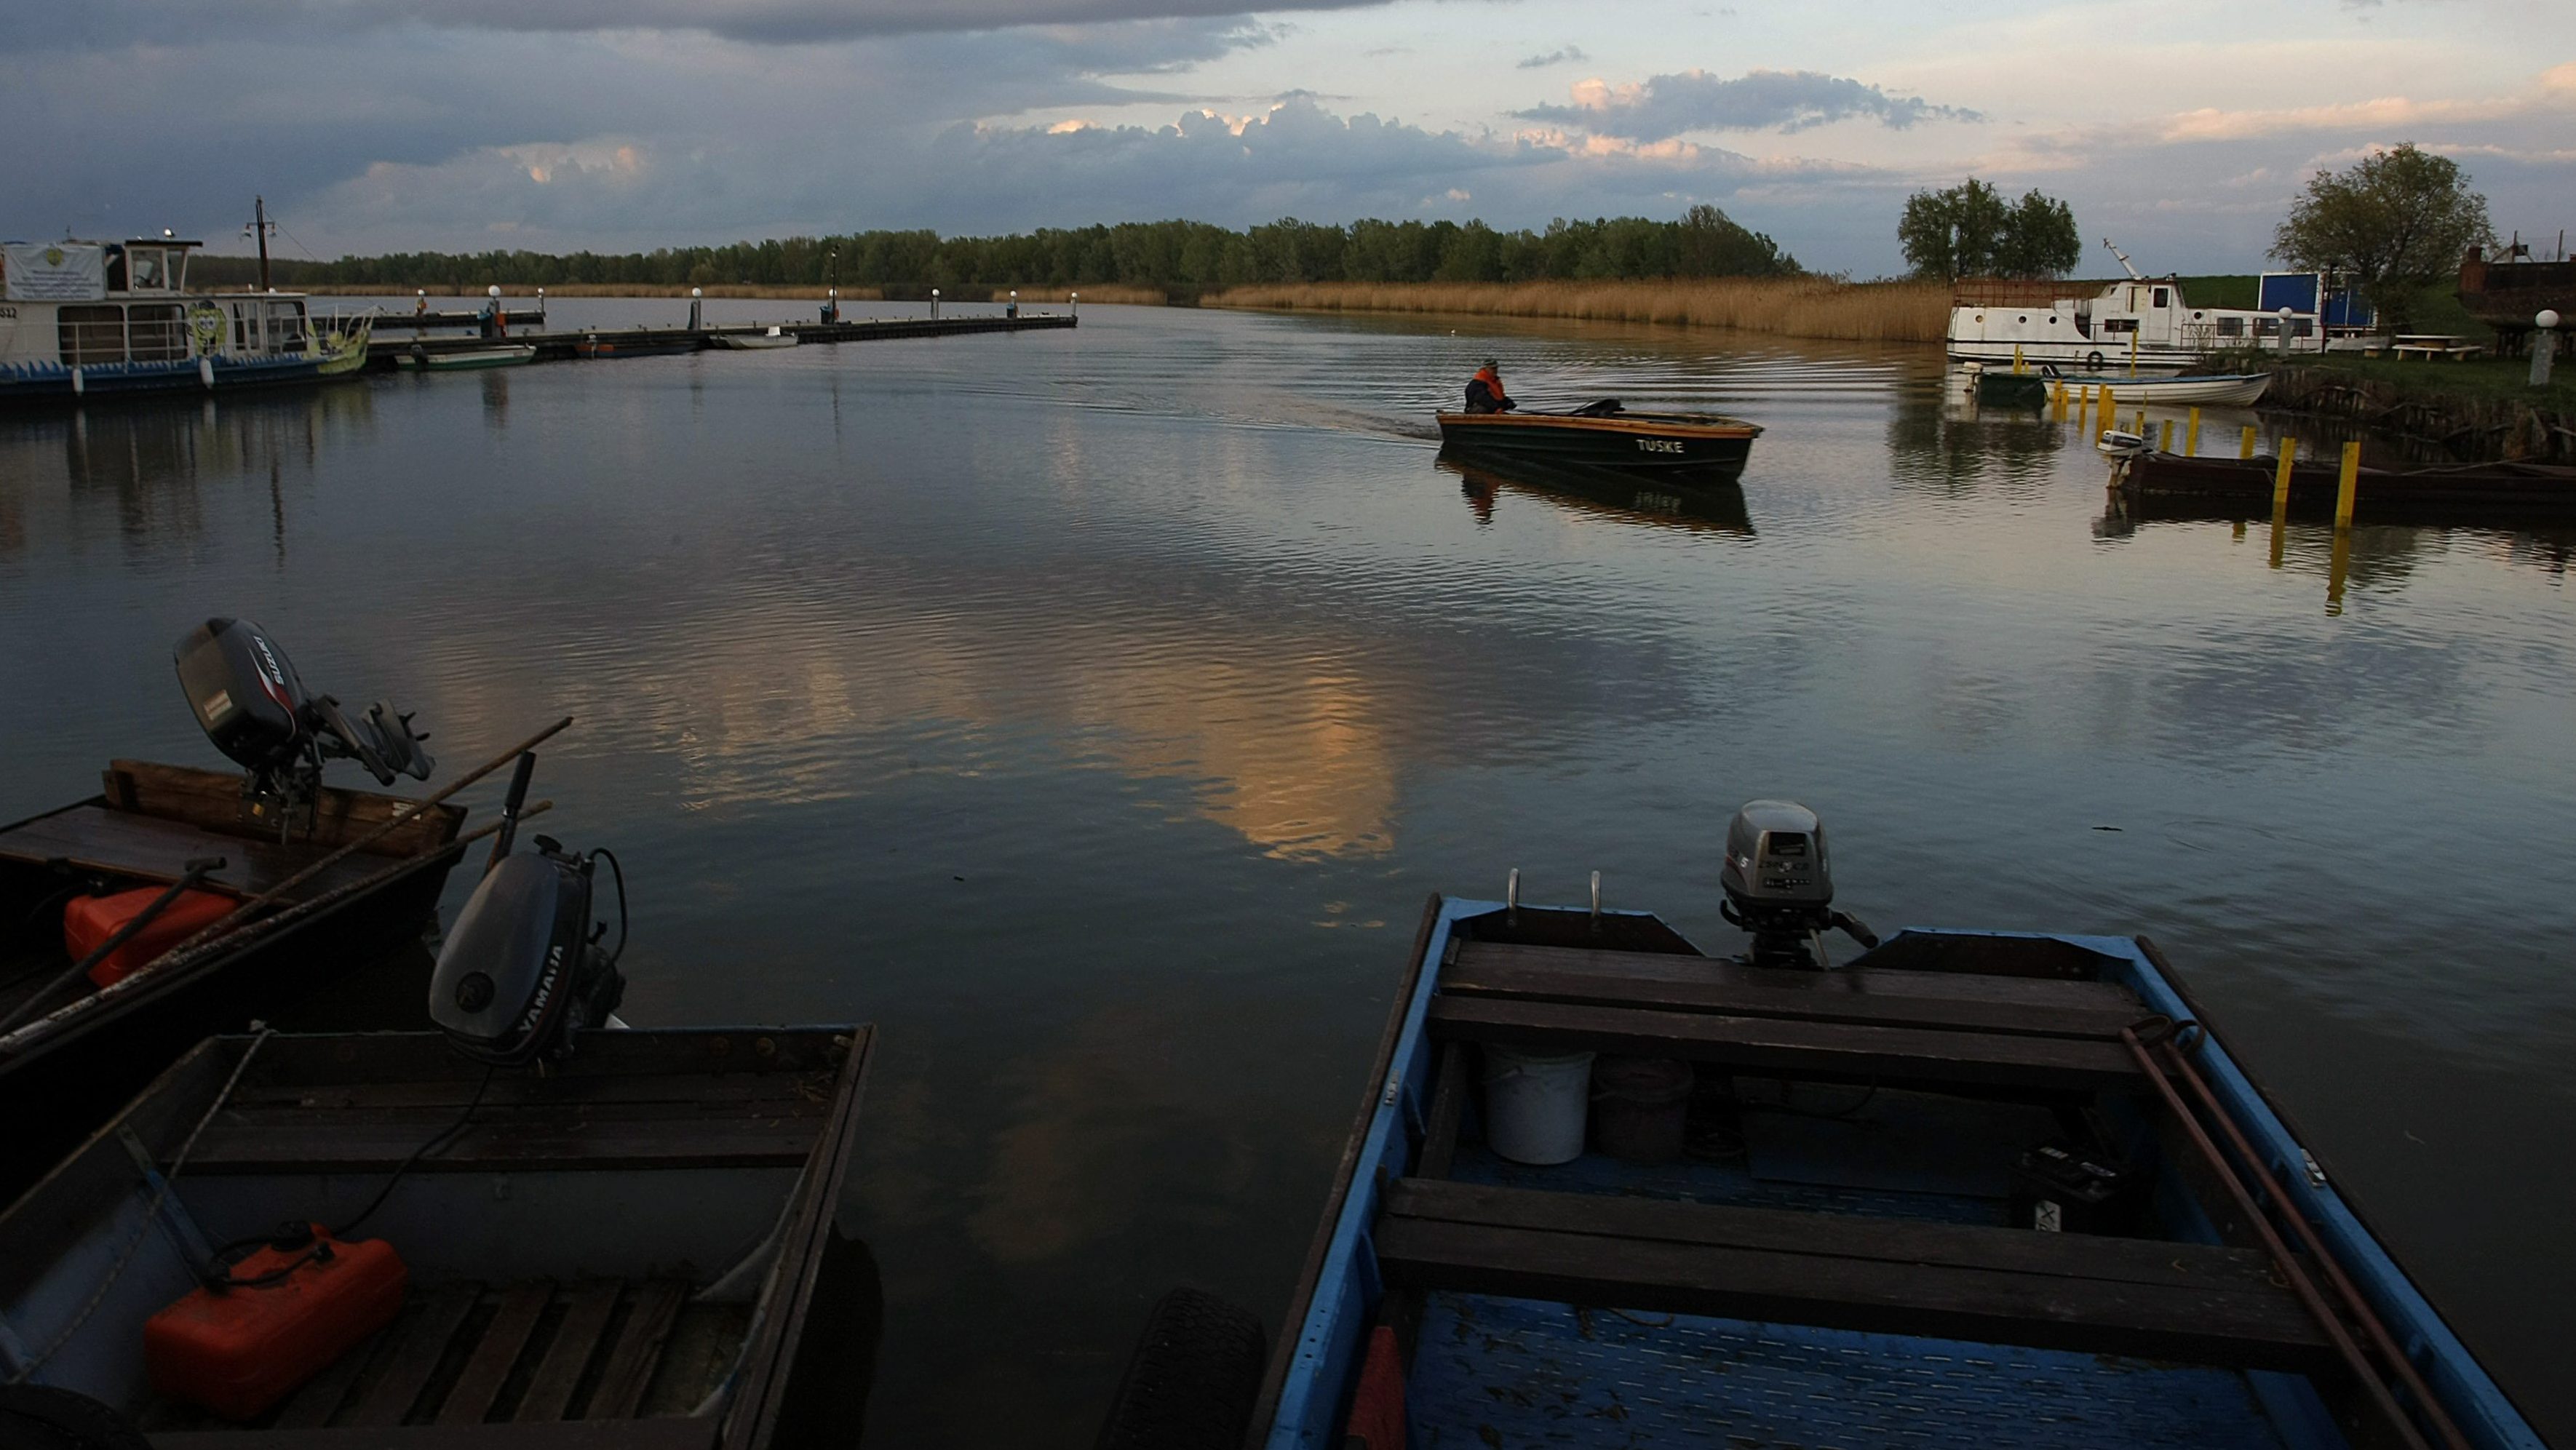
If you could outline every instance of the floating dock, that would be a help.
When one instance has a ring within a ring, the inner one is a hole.
[[[600,328],[544,332],[511,332],[504,338],[489,338],[476,333],[438,337],[425,336],[400,316],[380,321],[367,353],[369,369],[391,369],[404,356],[425,357],[490,348],[499,342],[536,348],[535,362],[696,352],[721,346],[715,339],[723,335],[767,333],[768,323],[695,328],[679,327]],[[1069,314],[1030,315],[929,318],[875,318],[832,323],[808,322],[777,324],[804,345],[853,343],[887,340],[1074,328],[1079,317]]]

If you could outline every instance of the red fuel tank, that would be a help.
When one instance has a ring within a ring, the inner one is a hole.
[[[219,1292],[201,1287],[152,1316],[145,1325],[145,1364],[154,1391],[240,1422],[254,1418],[394,1317],[403,1300],[408,1272],[392,1246],[380,1240],[341,1242],[315,1224],[311,1242],[295,1247],[264,1246],[230,1269],[235,1285]]]
[[[100,987],[110,986],[224,916],[240,903],[221,893],[186,890],[138,933],[90,968],[88,975]],[[155,886],[101,896],[76,896],[65,904],[64,935],[67,953],[77,963],[160,896],[166,888]]]

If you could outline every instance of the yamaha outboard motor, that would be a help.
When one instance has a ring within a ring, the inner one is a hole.
[[[427,780],[434,764],[422,745],[427,736],[411,729],[411,718],[381,699],[360,720],[346,718],[333,696],[309,694],[281,649],[256,623],[232,618],[210,618],[179,641],[173,651],[179,679],[202,728],[218,749],[247,770],[244,793],[255,815],[264,815],[271,802],[281,806],[281,832],[289,827],[298,808],[310,806],[318,793],[321,764],[325,757],[356,759],[384,786],[403,774]]]
[[[536,853],[503,856],[490,865],[439,953],[428,1002],[431,1019],[465,1053],[500,1066],[520,1066],[541,1058],[558,1060],[571,1054],[575,1032],[608,1025],[625,986],[616,964],[626,941],[623,875],[612,852],[566,853],[558,842],[540,834]],[[607,859],[618,884],[620,929],[614,952],[602,948],[606,925],[592,921],[594,870],[598,860]]]
[[[1814,812],[1788,801],[1758,800],[1744,804],[1730,823],[1720,880],[1726,897],[1721,909],[1725,918],[1753,935],[1752,961],[1756,965],[1821,969],[1830,965],[1822,944],[1823,931],[1838,927],[1869,948],[1878,940],[1859,919],[1831,908],[1833,892],[1824,832]]]

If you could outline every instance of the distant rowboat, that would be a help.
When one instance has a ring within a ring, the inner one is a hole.
[[[774,349],[797,346],[799,339],[796,334],[789,333],[779,326],[771,326],[764,331],[750,332],[715,332],[709,334],[709,341],[719,347],[740,350]]]
[[[396,356],[398,366],[438,371],[477,369],[522,365],[534,360],[537,349],[532,346],[523,344],[432,353],[418,348]]]
[[[1763,430],[1756,424],[1726,416],[1627,412],[1612,400],[1573,412],[1438,413],[1444,452],[1662,475],[1686,475],[1694,482],[1730,482],[1742,475],[1752,442]]]

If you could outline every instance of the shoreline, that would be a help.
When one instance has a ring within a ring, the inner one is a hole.
[[[1946,341],[1950,291],[1945,283],[1899,282],[1850,283],[1818,278],[1725,278],[1484,283],[1313,283],[1240,286],[1202,294],[1198,305],[1251,310],[1413,313],[1659,324],[1729,329],[1817,340],[1940,344]]]

